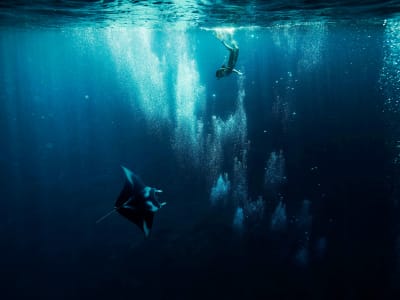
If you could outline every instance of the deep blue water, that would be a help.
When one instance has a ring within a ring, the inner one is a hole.
[[[37,26],[36,16],[14,26],[10,23],[0,26],[0,171],[1,295],[2,299],[365,299],[397,299],[400,295],[399,159],[400,43],[400,20],[394,15],[376,14],[373,20],[287,20],[256,27],[239,25],[232,34],[240,49],[237,67],[245,75],[216,79],[215,73],[229,54],[215,36],[216,28],[174,26],[174,21],[164,28],[129,26],[96,25],[95,20],[76,25]],[[162,200],[169,202],[156,214],[151,237],[146,240],[136,226],[115,213],[97,225],[96,220],[110,210],[124,183],[121,165],[131,168],[148,184],[163,189]]]

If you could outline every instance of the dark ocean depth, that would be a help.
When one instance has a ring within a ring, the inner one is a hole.
[[[400,295],[400,118],[400,18],[377,15],[375,19],[328,21],[319,19],[297,22],[286,20],[266,26],[209,27],[203,26],[172,26],[159,27],[95,25],[36,26],[7,24],[0,27],[0,275],[0,299],[305,299],[399,299]],[[168,203],[155,214],[151,236],[146,240],[139,228],[116,213],[96,225],[96,220],[112,209],[125,181],[121,165],[137,173],[146,184],[163,190],[160,198]],[[236,42],[240,50],[236,67],[243,75],[233,74],[217,80],[216,71],[228,58],[229,53],[217,37]]]

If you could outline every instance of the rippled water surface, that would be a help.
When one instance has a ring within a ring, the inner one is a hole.
[[[0,6],[0,24],[4,26],[44,26],[57,27],[69,25],[76,26],[143,26],[150,27],[201,26],[206,27],[223,26],[269,26],[274,23],[287,21],[300,22],[314,20],[348,20],[367,19],[374,20],[392,16],[400,11],[399,1],[306,1],[244,1],[204,0],[146,1],[129,1],[125,0],[113,1],[109,0],[99,1],[40,1],[1,1]]]

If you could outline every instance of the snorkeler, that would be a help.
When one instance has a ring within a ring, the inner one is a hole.
[[[239,75],[243,74],[234,68],[236,64],[238,57],[239,53],[239,49],[235,41],[232,41],[232,45],[230,47],[224,40],[220,39],[223,44],[229,51],[230,52],[227,64],[223,64],[216,72],[216,77],[219,79],[226,76],[230,75],[233,72]]]

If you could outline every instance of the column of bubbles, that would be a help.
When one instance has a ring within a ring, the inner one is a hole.
[[[295,220],[295,224],[298,238],[297,239],[298,242],[297,249],[295,256],[295,263],[301,266],[307,266],[309,262],[310,239],[311,233],[312,217],[310,209],[311,209],[311,201],[307,200],[303,201],[298,217]]]
[[[383,25],[385,29],[383,47],[383,62],[379,81],[380,89],[385,98],[384,102],[383,111],[386,115],[387,124],[396,135],[400,130],[400,125],[398,121],[398,115],[400,111],[400,18],[384,21]],[[393,161],[395,165],[400,165],[400,136],[392,136],[390,143],[393,153]]]
[[[217,205],[220,201],[225,202],[227,199],[230,189],[231,184],[229,180],[228,175],[229,174],[225,173],[220,175],[219,176],[215,184],[211,189],[210,198],[212,205]]]
[[[131,103],[135,110],[143,114],[149,128],[159,132],[161,128],[170,123],[170,103],[167,92],[167,88],[165,79],[166,75],[166,60],[158,56],[153,49],[154,45],[153,34],[153,30],[146,28],[110,28],[106,28],[106,36],[115,61],[117,70],[121,77],[120,82],[125,86],[127,90],[131,90]]]
[[[264,187],[267,193],[269,198],[271,198],[272,203],[277,203],[275,208],[272,214],[271,219],[270,227],[272,231],[284,231],[287,227],[287,222],[286,205],[283,201],[283,197],[281,196],[280,192],[282,185],[286,182],[285,167],[285,159],[282,150],[271,152],[268,159],[266,163],[264,177]]]
[[[211,203],[215,204],[221,191],[226,195],[232,199],[231,203],[234,207],[233,226],[238,232],[242,232],[245,218],[251,218],[254,211],[254,206],[248,206],[247,163],[247,152],[248,148],[247,131],[247,116],[244,107],[245,90],[244,89],[244,76],[238,78],[238,92],[235,111],[225,120],[213,115],[212,120],[212,124],[211,131],[206,140],[204,165],[207,166],[208,175],[211,179],[214,187],[211,187],[210,198]],[[233,165],[232,177],[228,175],[221,170],[222,160],[231,161]],[[224,149],[231,149],[230,153],[233,153],[233,157],[223,157]],[[228,177],[232,178],[232,182],[228,181]],[[257,202],[259,207],[261,202]]]
[[[287,227],[287,221],[286,206],[287,205],[280,201],[273,212],[271,218],[270,227],[272,231],[282,231],[286,229]]]
[[[319,21],[317,22],[302,22],[297,24],[293,23],[288,23],[277,25],[272,28],[273,35],[272,36],[274,43],[277,47],[281,48],[286,61],[291,62],[293,57],[296,57],[295,66],[294,70],[296,73],[307,72],[311,71],[320,64],[323,50],[325,49],[326,45],[328,31],[326,22]]]
[[[392,18],[383,22],[384,30],[383,53],[383,61],[379,83],[380,89],[384,97],[383,113],[385,114],[385,119],[388,130],[390,134],[387,143],[390,146],[393,166],[397,180],[400,175],[400,125],[399,121],[400,105],[400,18]],[[400,278],[400,233],[397,229],[397,239],[395,245],[395,249],[397,256],[396,276],[397,280]],[[393,203],[394,207],[399,208],[399,203],[400,185],[396,184],[393,188],[392,195]]]
[[[282,149],[278,152],[274,151],[270,154],[269,158],[266,163],[264,178],[264,184],[266,188],[270,188],[274,189],[278,188],[286,181],[285,168],[285,160]]]
[[[173,141],[172,140],[173,147],[177,153],[178,158],[188,157],[187,161],[193,163],[196,167],[200,167],[204,144],[203,132],[204,124],[201,116],[205,103],[205,88],[201,85],[199,75],[197,63],[193,56],[193,52],[190,46],[188,34],[183,30],[171,34],[171,41],[175,47],[171,47],[177,67],[176,79],[174,84],[175,90],[175,127]]]

